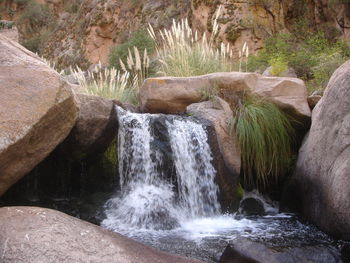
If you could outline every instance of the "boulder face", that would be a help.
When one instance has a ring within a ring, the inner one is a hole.
[[[205,100],[207,95],[217,94],[230,103],[235,103],[239,97],[245,92],[249,92],[266,98],[277,104],[281,109],[299,121],[306,123],[310,120],[311,112],[307,100],[307,90],[302,80],[295,78],[268,77],[253,73],[228,72],[222,73],[214,73],[201,76],[184,78],[174,77],[151,78],[146,80],[139,93],[139,99],[141,111],[155,113],[184,113],[188,105]]]
[[[237,191],[237,187],[239,182],[240,169],[241,165],[240,148],[234,134],[230,134],[229,128],[228,124],[233,115],[233,113],[228,103],[217,97],[211,99],[213,100],[192,104],[186,108],[186,112],[191,115],[196,117],[204,121],[204,123],[208,123],[209,137],[209,143],[212,149],[214,160],[214,165],[217,171],[217,175],[216,180],[221,190],[220,193],[220,202],[224,207],[228,207],[231,209],[235,209],[238,204],[239,198]]]
[[[38,57],[18,44],[8,39],[0,34],[0,118],[1,122],[0,129],[0,196],[11,186],[16,182],[49,154],[68,134],[74,125],[78,111],[71,88],[68,84],[61,79],[60,75],[48,66]]]
[[[295,172],[285,192],[285,203],[291,207],[296,209],[307,219],[314,223],[323,230],[339,238],[343,239],[350,240],[350,137],[350,103],[349,99],[350,93],[350,60],[335,71],[329,82],[323,97],[313,110],[311,129],[300,150]]]
[[[117,126],[117,120],[114,101],[100,97],[82,94],[77,94],[77,100],[79,108],[79,114],[76,123],[71,132],[61,146],[66,155],[78,160],[86,157],[91,154],[100,153],[104,152],[110,144],[113,139],[115,138]]]
[[[108,231],[100,227],[80,220],[60,212],[48,209],[32,207],[4,207],[0,209],[0,226],[1,262],[6,263],[15,262],[19,263],[40,262],[100,262],[129,263],[133,262],[144,263],[154,262],[155,263],[164,263],[168,262],[179,263],[200,263],[200,261],[192,259],[188,259],[178,256],[172,255],[144,245],[123,236],[119,234]]]

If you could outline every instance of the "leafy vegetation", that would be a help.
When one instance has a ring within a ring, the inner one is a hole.
[[[291,34],[279,34],[266,39],[264,48],[255,56],[250,56],[248,66],[249,71],[262,70],[271,65],[273,70],[272,74],[277,75],[289,66],[295,69],[297,76],[306,81],[311,91],[315,89],[324,89],[330,77],[334,70],[347,60],[350,56],[350,47],[345,43],[341,41],[335,41],[328,40],[322,32],[308,35],[302,39],[296,37]]]
[[[120,61],[121,61],[125,64],[127,64],[126,60],[129,55],[129,50],[132,50],[135,46],[139,51],[144,52],[145,49],[149,55],[153,53],[155,49],[154,42],[150,36],[148,34],[141,30],[134,32],[131,36],[129,40],[122,44],[115,46],[114,46],[110,49],[109,56],[109,63],[110,67],[114,67],[118,69],[121,69]]]
[[[22,44],[28,49],[39,54],[41,49],[44,45],[47,40],[54,29],[56,25],[56,21],[52,12],[47,5],[37,3],[31,0],[26,1],[22,1],[25,6],[21,15],[17,21],[18,26],[22,28],[25,33],[28,37],[26,39]]]
[[[279,176],[286,173],[290,165],[293,141],[295,137],[294,130],[289,120],[283,112],[274,104],[259,97],[248,94],[246,94],[240,106],[236,110],[231,127],[237,134],[241,149],[242,155],[242,165],[244,176],[244,182],[245,186],[256,187],[261,190],[267,188],[271,183],[276,182]]]

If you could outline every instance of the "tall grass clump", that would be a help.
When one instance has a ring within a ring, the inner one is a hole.
[[[158,37],[150,24],[148,30],[150,35],[155,42],[156,50],[160,64],[159,69],[159,74],[166,76],[185,77],[190,76],[201,75],[215,72],[226,71],[231,71],[233,68],[231,61],[233,55],[229,44],[219,43],[216,42],[216,38],[218,33],[219,27],[217,20],[220,14],[221,7],[219,8],[214,18],[213,25],[213,29],[211,34],[208,38],[205,32],[200,38],[197,31],[193,31],[190,27],[187,19],[184,19],[179,22],[173,21],[172,27],[168,30],[168,29],[161,30]]]
[[[236,132],[241,149],[242,155],[242,166],[244,177],[244,185],[262,190],[266,189],[277,180],[279,176],[285,174],[290,165],[293,145],[295,134],[294,130],[287,116],[274,104],[262,98],[246,94],[241,104],[236,110],[236,114],[231,127]]]
[[[98,65],[97,73],[88,71],[85,73],[79,68],[72,70],[80,85],[84,92],[88,94],[119,100],[119,101],[134,104],[137,102],[136,95],[140,87],[148,76],[150,60],[148,56],[147,49],[145,49],[142,55],[136,47],[133,47],[133,51],[129,50],[125,65],[120,58],[120,66],[121,70],[114,68],[102,68],[101,64]]]
[[[116,99],[122,102],[135,103],[136,99],[135,91],[130,85],[130,75],[128,72],[124,72],[119,71],[114,68],[104,68],[104,70],[100,64],[97,72],[84,72],[79,68],[73,71],[74,76],[76,77],[84,93],[112,99]]]

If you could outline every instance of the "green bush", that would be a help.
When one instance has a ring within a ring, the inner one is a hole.
[[[21,16],[19,17],[18,22],[20,24],[25,24],[30,26],[28,27],[34,31],[43,27],[48,27],[53,21],[53,15],[50,9],[45,5],[39,4],[33,1],[30,1],[26,6]]]
[[[271,65],[270,73],[274,76],[279,76],[280,74],[288,69],[288,64],[284,59],[283,57],[276,57],[269,60],[269,64]]]
[[[310,83],[307,84],[317,85],[313,89],[323,88],[331,73],[348,58],[350,58],[350,48],[345,42],[328,40],[322,32],[311,35],[307,35],[302,39],[297,39],[293,34],[279,34],[266,39],[264,48],[255,56],[250,56],[248,63],[248,67],[250,71],[262,70],[268,66],[276,67],[277,73],[282,69],[284,63],[288,66],[294,68],[298,77]]]
[[[154,42],[152,38],[146,33],[142,30],[141,30],[134,32],[128,41],[122,44],[114,46],[110,49],[109,56],[109,66],[112,67],[119,69],[121,68],[119,61],[120,60],[122,60],[125,65],[126,63],[126,59],[128,55],[130,49],[132,52],[134,45],[142,54],[145,49],[146,49],[148,54],[150,54],[154,52],[155,48]]]
[[[285,174],[290,166],[292,153],[292,148],[295,136],[295,132],[288,118],[276,105],[261,98],[250,95],[245,95],[241,105],[236,111],[231,127],[237,135],[242,154],[242,166],[244,177],[245,188],[247,186],[264,190],[281,175]]]
[[[27,40],[22,43],[24,47],[25,47],[29,50],[35,53],[39,53],[40,47],[42,43],[42,41],[41,36],[35,36]]]
[[[28,3],[30,1],[28,0],[14,0],[14,4],[15,3],[19,5],[24,5]]]

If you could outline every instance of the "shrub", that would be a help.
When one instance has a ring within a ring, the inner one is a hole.
[[[242,168],[244,176],[244,182],[245,186],[256,187],[261,190],[266,189],[272,183],[277,180],[278,176],[283,175],[290,166],[292,147],[295,135],[294,130],[289,120],[279,109],[276,105],[261,98],[246,94],[240,107],[236,109],[231,128],[236,132],[241,149],[242,155]]]
[[[165,29],[160,32],[160,40],[158,40],[153,28],[150,26],[148,31],[155,42],[158,58],[160,62],[159,69],[159,74],[169,76],[182,77],[200,75],[216,72],[225,71],[230,71],[233,69],[233,65],[230,60],[232,57],[232,51],[229,46],[222,43],[219,46],[215,41],[218,30],[217,18],[218,18],[220,11],[219,7],[213,25],[212,34],[208,37],[204,34],[200,39],[197,32],[192,30],[189,25],[187,20],[182,20],[177,23],[174,21],[170,30]],[[218,46],[221,48],[216,48]]]
[[[284,59],[283,57],[276,57],[269,60],[269,64],[271,65],[270,73],[274,76],[278,76],[283,72],[288,69],[288,64]]]
[[[29,26],[29,28],[35,31],[39,28],[46,27],[52,23],[53,19],[53,15],[50,9],[45,5],[36,3],[37,2],[32,1],[28,2],[28,3],[23,11],[22,15],[19,17],[18,22],[20,24],[25,24]]]
[[[24,47],[31,51],[35,53],[39,53],[41,44],[42,42],[41,36],[35,36],[31,38],[27,40],[26,40],[22,43]]]
[[[144,52],[145,48],[148,54],[152,54],[153,53],[155,48],[154,43],[154,42],[150,36],[146,33],[145,33],[141,30],[138,31],[134,32],[131,37],[128,41],[122,44],[115,46],[114,46],[110,49],[109,56],[109,63],[110,67],[114,67],[118,69],[121,69],[120,64],[120,60],[125,64],[127,63],[126,60],[129,54],[129,50],[133,49],[133,47],[136,47],[139,51]]]
[[[16,0],[13,2],[19,5],[24,5],[28,3],[30,1],[28,0]]]
[[[312,89],[323,88],[331,73],[345,60],[350,57],[350,47],[345,43],[340,41],[336,42],[327,39],[322,32],[311,35],[306,34],[305,38],[297,40],[292,34],[279,34],[266,39],[264,48],[255,56],[249,56],[248,67],[250,71],[262,70],[268,66],[283,67],[284,62],[288,66],[294,68],[298,76],[308,82],[308,84],[317,85]]]

